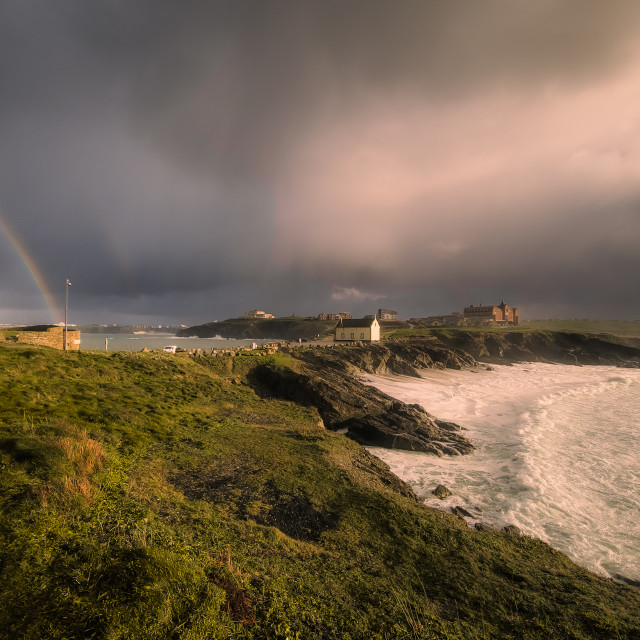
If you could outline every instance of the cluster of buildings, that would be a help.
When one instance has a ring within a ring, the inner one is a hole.
[[[336,321],[348,319],[352,319],[352,314],[345,312],[338,313],[321,313],[316,316],[316,319],[319,320],[328,321],[326,320]]]
[[[380,341],[381,331],[396,329],[402,326],[419,325],[432,327],[449,326],[516,325],[520,325],[520,312],[518,307],[512,307],[503,301],[498,305],[485,305],[481,303],[466,306],[463,312],[453,312],[448,315],[431,316],[422,318],[410,318],[409,324],[398,321],[398,312],[394,310],[381,308],[377,310],[376,314],[354,319],[351,314],[346,312],[332,313],[321,313],[314,317],[319,320],[337,322],[334,332],[334,340],[338,342],[348,342],[361,341],[365,342]],[[253,310],[245,312],[245,318],[273,318],[274,316],[263,311]]]
[[[520,324],[520,312],[518,307],[512,307],[502,300],[500,305],[484,305],[482,303],[465,307],[463,312],[453,312],[448,315],[431,316],[422,318],[411,318],[410,323],[433,327],[444,326],[470,326],[493,325],[512,325],[516,326]]]
[[[355,319],[348,312],[330,313],[321,313],[316,316],[317,320],[336,321],[333,338],[337,342],[365,342],[380,341],[382,331],[417,325],[436,327],[443,326],[520,325],[520,312],[518,307],[512,307],[503,301],[498,305],[473,304],[465,307],[463,312],[453,312],[448,315],[432,316],[421,318],[410,318],[409,323],[398,321],[398,311],[380,308],[375,314]],[[24,343],[42,345],[65,350],[78,350],[80,345],[80,331],[69,327],[44,325],[24,328],[10,339]],[[275,315],[255,309],[244,312],[244,317],[254,319],[272,319]]]
[[[435,316],[424,318],[411,318],[409,323],[427,326],[471,326],[494,325],[520,325],[520,312],[518,307],[512,307],[502,300],[500,305],[485,305],[481,303],[465,307],[463,312],[453,312],[449,315]],[[375,316],[366,316],[361,319],[343,319],[339,320],[334,333],[334,339],[339,342],[362,341],[375,341],[380,340],[381,331],[386,328],[390,329],[398,327],[398,315],[396,311],[380,308]]]
[[[339,313],[321,313],[316,316],[316,319],[321,320],[333,320],[337,321],[349,319],[352,319],[352,313],[341,312]],[[376,316],[378,320],[391,321],[398,321],[398,312],[393,310],[383,309],[378,309]],[[367,318],[373,318],[373,316],[364,316]]]
[[[518,307],[511,307],[502,300],[500,305],[496,306],[491,306],[483,305],[482,303],[465,307],[464,311],[464,315],[468,323],[473,324],[489,324],[494,323],[512,325],[519,325],[520,321],[520,313]]]
[[[274,315],[261,310],[247,310],[244,314],[244,318],[257,319],[272,319],[275,317]]]

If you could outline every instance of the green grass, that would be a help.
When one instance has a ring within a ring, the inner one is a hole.
[[[634,321],[607,320],[575,319],[573,320],[532,320],[524,322],[521,326],[527,330],[541,330],[560,331],[582,333],[602,333],[623,336],[629,336],[640,337],[640,320]]]
[[[597,320],[583,319],[576,319],[572,320],[537,320],[525,321],[517,326],[503,326],[493,325],[489,326],[447,327],[419,327],[407,329],[400,329],[391,333],[389,337],[422,337],[444,335],[449,335],[453,332],[460,331],[505,333],[516,332],[557,331],[571,333],[578,333],[591,334],[600,333],[624,337],[640,337],[640,321]]]
[[[252,367],[266,362],[296,367],[286,354],[210,358],[141,353],[61,352],[35,347],[0,347],[0,567],[0,637],[36,639],[296,638],[385,639],[410,638],[640,638],[640,594],[590,574],[538,540],[500,533],[470,531],[457,517],[426,508],[407,494],[385,466],[354,442],[320,428],[317,410],[261,396],[246,381]]]
[[[285,317],[266,319],[236,318],[195,326],[179,331],[176,335],[186,337],[196,335],[200,337],[211,337],[220,336],[224,338],[247,339],[283,339],[287,340],[312,339],[331,335],[336,325],[336,321],[330,321],[318,320],[312,317],[303,317],[289,316]]]

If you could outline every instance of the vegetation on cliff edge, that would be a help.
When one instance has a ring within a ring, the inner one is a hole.
[[[161,354],[59,352],[43,348],[0,345],[0,567],[0,638],[66,639],[343,638],[640,638],[640,592],[591,574],[538,540],[506,533],[470,531],[458,517],[424,507],[387,468],[353,441],[320,427],[317,410],[257,395],[246,377],[257,364],[297,367],[287,355],[198,358]]]

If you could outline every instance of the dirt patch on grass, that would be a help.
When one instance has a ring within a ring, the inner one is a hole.
[[[286,535],[297,540],[306,541],[316,541],[323,532],[336,526],[338,521],[338,515],[329,511],[315,506],[303,492],[293,492],[280,489],[271,478],[263,484],[259,477],[260,471],[253,462],[247,459],[237,459],[229,464],[180,471],[169,477],[170,482],[188,498],[197,500],[230,503],[234,506],[237,517],[243,519],[251,518],[260,524],[276,527]]]
[[[273,481],[268,481],[265,485],[262,492],[262,500],[271,507],[257,516],[255,520],[262,524],[274,526],[290,537],[298,540],[309,541],[317,540],[322,532],[334,528],[338,523],[338,515],[321,509],[312,504],[306,495],[299,493],[293,493],[280,490]]]
[[[241,457],[214,465],[183,470],[169,476],[169,481],[187,497],[196,500],[205,500],[212,503],[221,502],[234,502],[239,513],[244,513],[249,501],[260,498],[260,492],[253,477],[259,472],[251,459]]]
[[[246,595],[244,591],[228,580],[215,575],[211,575],[209,580],[221,588],[226,592],[226,601],[222,608],[227,614],[233,622],[241,623],[246,626],[250,626],[256,624],[256,615],[252,603]]]

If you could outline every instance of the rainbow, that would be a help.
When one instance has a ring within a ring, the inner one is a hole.
[[[55,303],[53,296],[37,266],[15,234],[3,218],[2,212],[0,212],[0,230],[9,241],[27,269],[40,292],[48,308],[53,323],[57,323],[62,322],[62,316],[58,308]]]

